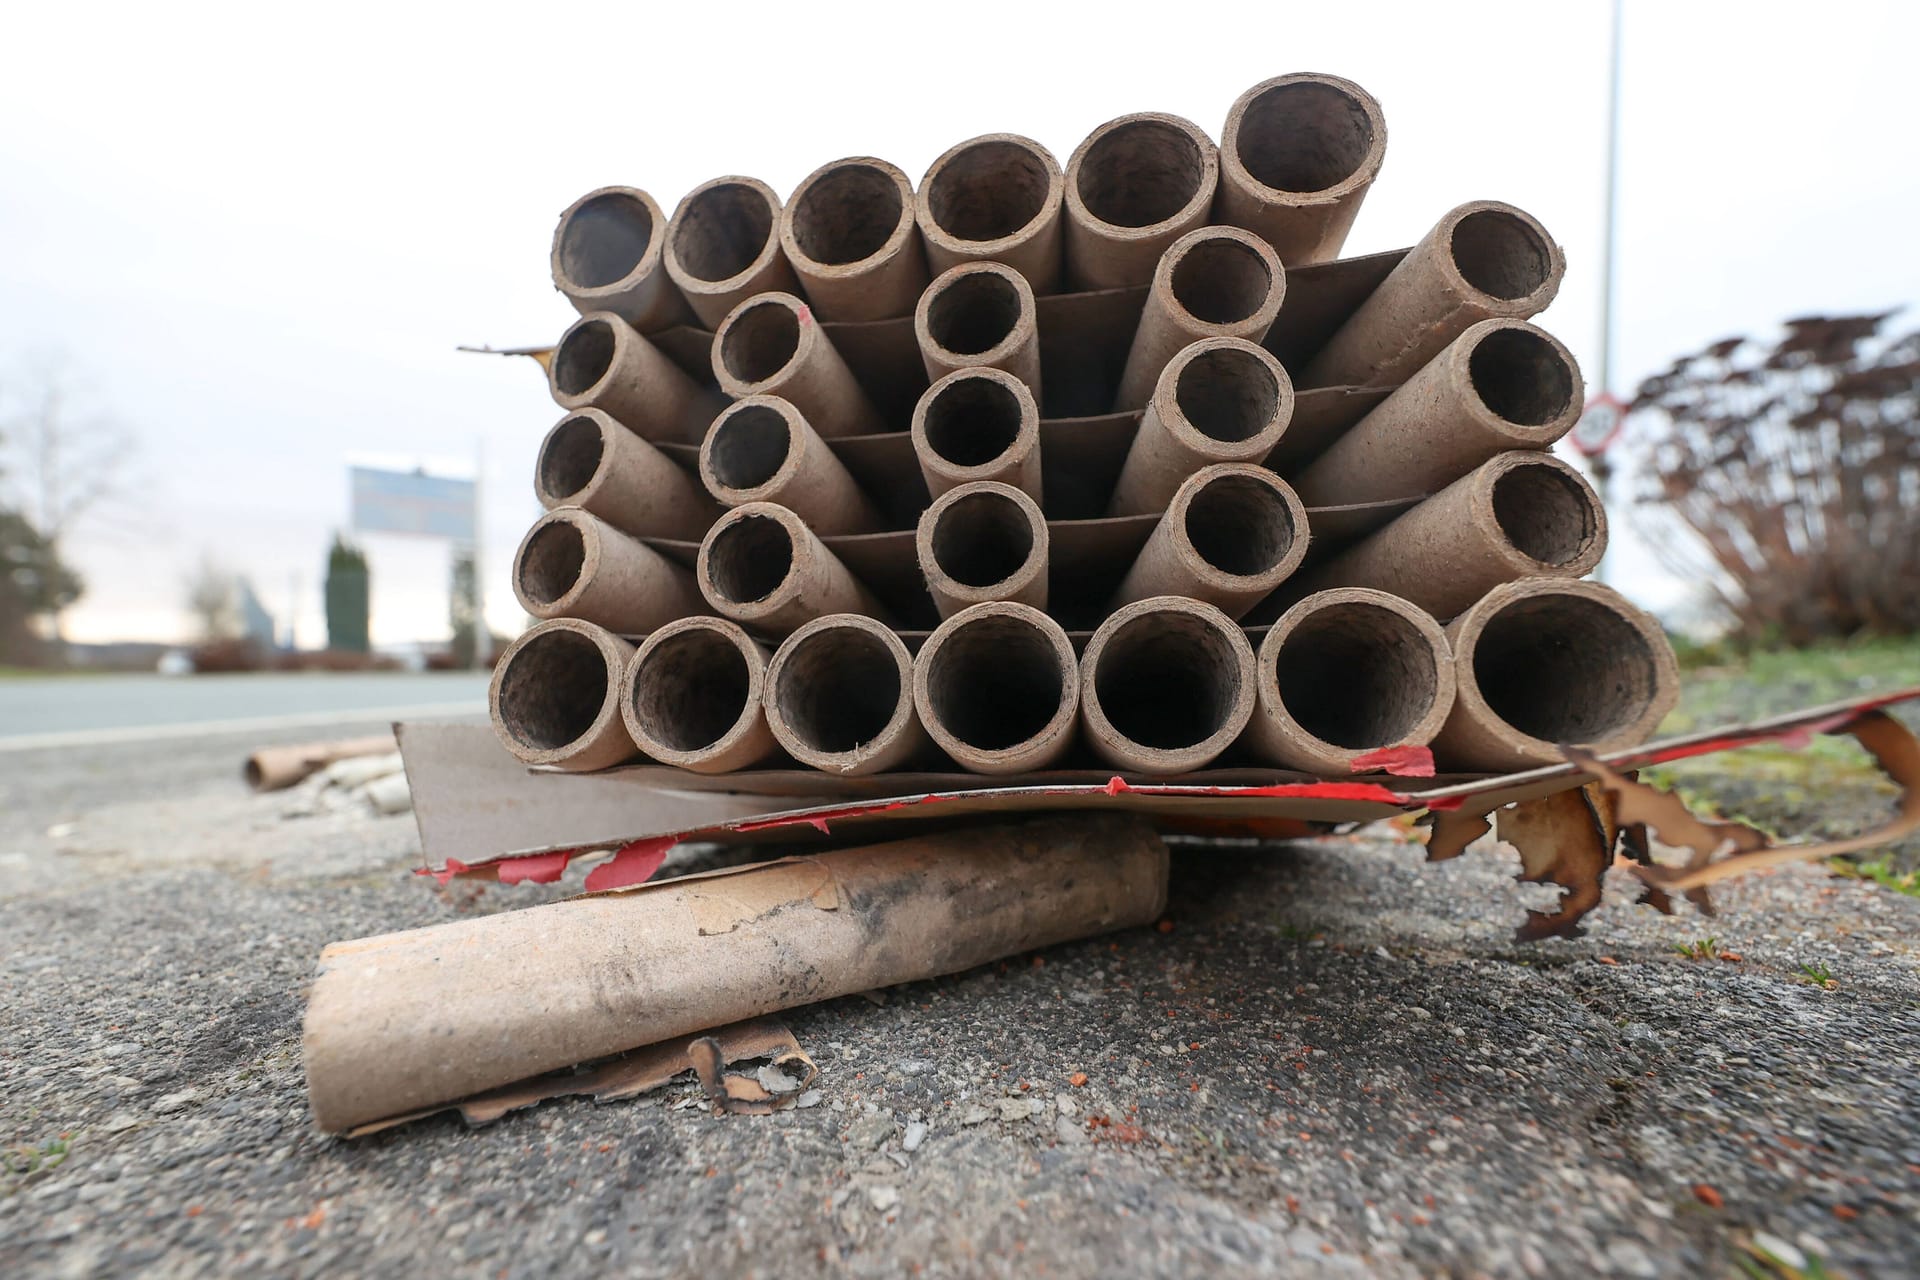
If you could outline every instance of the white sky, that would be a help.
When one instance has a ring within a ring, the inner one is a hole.
[[[1094,125],[1130,110],[1170,110],[1216,131],[1242,89],[1286,70],[1327,70],[1358,80],[1381,100],[1391,134],[1386,163],[1348,243],[1350,254],[1407,245],[1459,201],[1504,198],[1537,214],[1568,250],[1568,280],[1542,323],[1569,343],[1593,377],[1597,332],[1608,9],[1605,2],[1403,3],[1166,5],[1156,26],[1140,6],[668,5],[13,5],[0,40],[0,370],[22,353],[61,352],[142,442],[130,531],[94,530],[71,548],[92,589],[69,619],[76,640],[181,635],[182,575],[208,550],[252,578],[269,609],[282,612],[298,575],[300,640],[320,643],[319,579],[329,532],[345,519],[347,454],[485,455],[488,613],[502,631],[519,626],[504,567],[532,515],[531,458],[557,413],[534,364],[455,353],[455,344],[551,341],[573,315],[546,275],[550,235],[559,210],[594,185],[644,186],[669,210],[687,189],[720,173],[757,174],[785,194],[818,163],[852,153],[885,156],[915,176],[952,142],[995,129],[1033,135],[1063,160]],[[1723,5],[1627,0],[1616,390],[1713,339],[1806,312],[1893,307],[1920,299],[1920,156],[1913,140],[1912,50],[1920,45],[1920,5],[1851,3]],[[446,635],[446,550],[388,539],[372,541],[377,642]],[[1617,504],[1613,580],[1656,607],[1679,593],[1630,542],[1631,511]],[[937,28],[938,12],[966,14],[965,27]]]

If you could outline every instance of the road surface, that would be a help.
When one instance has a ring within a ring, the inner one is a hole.
[[[302,726],[318,728],[355,721],[407,718],[443,718],[484,713],[487,677],[484,673],[262,673],[175,677],[147,674],[70,675],[0,679],[0,750],[45,749],[181,737],[227,730],[243,731]]]

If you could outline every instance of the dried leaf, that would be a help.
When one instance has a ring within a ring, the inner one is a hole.
[[[1462,809],[1450,810],[1430,810],[1428,816],[1430,831],[1427,847],[1427,860],[1431,862],[1447,860],[1460,856],[1472,842],[1491,831],[1491,826],[1485,812],[1472,812]]]
[[[1703,821],[1690,813],[1678,797],[1620,775],[1587,752],[1569,746],[1561,749],[1570,762],[1600,779],[1598,784],[1616,796],[1620,820],[1644,824],[1665,843],[1693,850],[1686,866],[1636,865],[1632,870],[1651,886],[1666,891],[1692,890],[1746,872],[1791,862],[1823,859],[1888,843],[1920,827],[1920,740],[1889,714],[1871,710],[1829,731],[1853,735],[1902,791],[1894,819],[1857,836],[1811,844],[1771,845],[1764,835],[1740,823]]]
[[[1527,883],[1556,883],[1563,889],[1557,911],[1532,911],[1515,933],[1520,941],[1535,941],[1550,937],[1578,937],[1584,933],[1578,921],[1601,903],[1603,875],[1613,861],[1613,849],[1619,833],[1613,801],[1595,784],[1540,797],[1498,812],[1498,838],[1514,846],[1522,861],[1522,870],[1517,879]]]

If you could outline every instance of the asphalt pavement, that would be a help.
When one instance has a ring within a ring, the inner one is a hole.
[[[712,1118],[689,1081],[627,1103],[553,1102],[475,1131],[444,1115],[355,1142],[317,1135],[305,1114],[299,1033],[304,987],[326,942],[526,905],[578,888],[439,886],[411,874],[418,848],[411,822],[246,793],[238,760],[263,734],[232,733],[0,756],[0,1268],[10,1277],[126,1275],[1036,1275],[1725,1276],[1757,1246],[1849,1276],[1912,1276],[1920,1253],[1919,900],[1800,866],[1725,887],[1718,919],[1652,914],[1615,882],[1586,939],[1522,946],[1510,931],[1547,888],[1514,884],[1512,859],[1491,845],[1436,866],[1394,828],[1291,845],[1178,847],[1166,921],[954,976],[793,1011],[787,1022],[822,1068],[808,1106],[767,1117]],[[1712,959],[1677,953],[1712,935]]]
[[[0,749],[52,749],[151,738],[175,738],[222,730],[266,731],[280,727],[318,727],[374,717],[444,718],[463,713],[484,713],[488,675],[474,672],[396,673],[253,673],[222,675],[84,674],[0,679]]]

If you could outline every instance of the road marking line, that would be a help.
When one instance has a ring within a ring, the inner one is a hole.
[[[55,732],[6,737],[0,735],[0,753],[144,742],[253,731],[270,731],[286,728],[450,716],[477,716],[485,714],[484,702],[464,701],[394,707],[373,707],[261,717],[203,721],[186,723]]]

